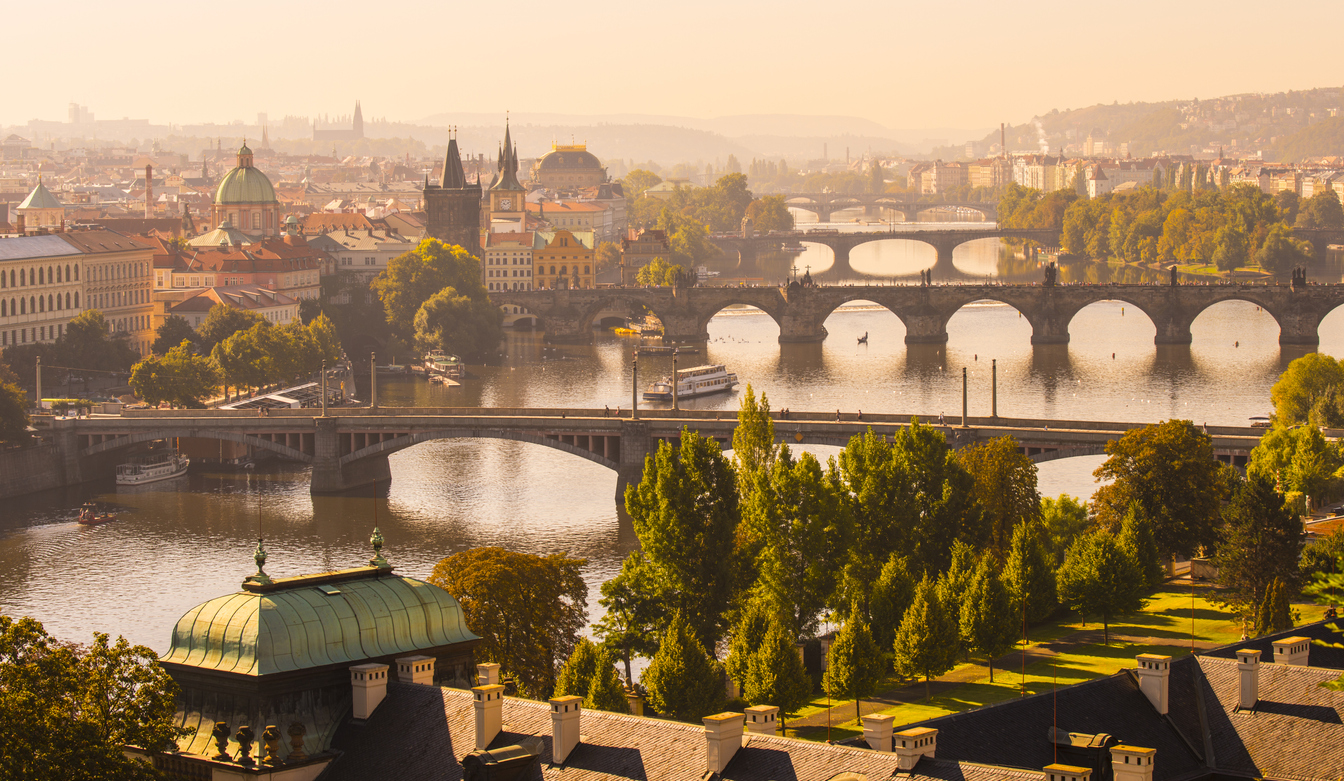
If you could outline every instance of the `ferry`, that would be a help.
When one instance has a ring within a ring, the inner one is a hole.
[[[432,350],[425,356],[423,364],[425,371],[431,375],[438,375],[450,378],[459,379],[465,377],[466,372],[465,365],[460,357],[446,353],[441,350]]]
[[[88,502],[83,505],[77,519],[77,523],[84,525],[97,525],[117,520],[118,517],[105,511],[100,512],[92,502]]]
[[[690,346],[641,345],[637,347],[637,353],[641,355],[671,355],[675,353],[680,354],[697,354],[701,351],[698,347]]]
[[[706,365],[677,370],[677,400],[694,398],[733,390],[738,383],[737,375],[727,371],[725,365]],[[654,383],[642,394],[645,401],[671,401],[673,397],[672,383],[670,377]]]
[[[186,473],[191,459],[172,450],[162,454],[154,454],[117,467],[116,484],[120,486],[130,486],[141,485],[177,477]]]

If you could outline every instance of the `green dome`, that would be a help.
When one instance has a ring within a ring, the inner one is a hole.
[[[255,167],[239,165],[225,175],[218,186],[214,201],[217,204],[274,204],[278,202],[273,186],[267,176]]]

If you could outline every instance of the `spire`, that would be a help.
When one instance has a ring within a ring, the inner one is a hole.
[[[261,585],[267,585],[273,582],[271,578],[264,572],[264,567],[267,557],[262,538],[258,537],[257,544],[253,557],[257,567],[257,573],[244,579],[244,584],[253,583]]]
[[[464,189],[467,185],[457,142],[455,135],[450,137],[446,154],[441,186],[445,189]]]

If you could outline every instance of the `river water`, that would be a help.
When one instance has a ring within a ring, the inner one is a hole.
[[[376,522],[387,540],[385,553],[402,574],[425,578],[440,558],[477,546],[493,545],[542,554],[564,551],[585,559],[591,616],[596,617],[598,589],[637,543],[628,522],[619,519],[614,500],[615,474],[591,462],[528,443],[462,440],[425,443],[391,457],[392,483],[385,497],[309,497],[307,475],[295,465],[269,464],[250,474],[196,467],[184,478],[129,490],[106,483],[10,500],[0,512],[0,611],[35,616],[61,638],[86,642],[93,631],[106,631],[166,652],[175,620],[195,604],[233,590],[253,570],[251,555],[259,527],[267,542],[269,574],[283,576],[357,565],[371,555],[367,539]],[[1206,311],[1194,324],[1191,347],[1154,347],[1152,322],[1132,307],[1108,302],[1085,308],[1072,323],[1070,345],[1032,348],[1029,325],[1010,307],[987,303],[968,306],[950,320],[946,346],[905,346],[900,321],[887,311],[862,305],[839,310],[826,323],[831,336],[821,345],[779,345],[773,320],[752,310],[726,311],[712,321],[704,362],[724,363],[779,408],[956,415],[960,410],[960,369],[969,369],[971,414],[988,414],[990,361],[997,359],[1000,415],[1151,422],[1175,416],[1215,424],[1240,424],[1269,410],[1269,389],[1285,365],[1303,351],[1278,347],[1275,322],[1252,305],[1230,301]],[[630,406],[630,340],[602,331],[592,346],[547,347],[538,333],[509,332],[496,364],[471,367],[474,376],[455,389],[402,379],[380,381],[380,403],[409,406]],[[920,244],[885,242],[855,249],[850,267],[886,279],[911,279],[934,262],[934,251]],[[963,244],[954,257],[958,272],[969,277],[1038,278],[1038,267],[1002,254],[996,241]],[[1084,457],[1041,464],[1041,493],[1089,496],[1096,486],[1091,475],[1102,457]],[[74,509],[88,497],[111,504],[122,514],[118,522],[88,529],[73,523]],[[1344,314],[1337,310],[1321,327],[1321,351],[1344,356]],[[670,370],[670,359],[646,357],[640,364],[642,381]],[[735,410],[741,394],[694,401],[701,408]],[[799,259],[821,274],[830,257],[823,247]],[[792,257],[763,262],[775,280],[789,273]],[[1113,274],[1115,270],[1089,266],[1065,268],[1065,276]]]

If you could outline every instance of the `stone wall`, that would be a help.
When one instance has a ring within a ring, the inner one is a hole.
[[[64,485],[64,470],[63,459],[57,447],[49,443],[30,447],[0,450],[0,498],[7,498],[46,490]]]

